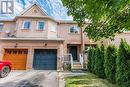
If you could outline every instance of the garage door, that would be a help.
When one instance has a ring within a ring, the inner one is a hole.
[[[51,49],[53,50],[47,49],[36,49],[34,53],[34,57],[33,68],[37,70],[56,70],[57,66],[57,50]]]
[[[12,64],[12,68],[15,70],[25,70],[26,68],[26,62],[27,58],[28,50],[24,49],[5,49],[4,57],[3,60],[6,60],[11,62]]]

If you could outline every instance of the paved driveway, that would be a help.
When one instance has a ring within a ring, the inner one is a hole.
[[[29,71],[13,71],[5,78],[1,78],[0,81],[0,87],[59,87],[58,73],[55,71],[38,71],[33,70]]]

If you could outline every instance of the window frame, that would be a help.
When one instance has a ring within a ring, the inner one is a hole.
[[[72,34],[79,34],[80,32],[80,28],[76,25],[73,25],[69,26],[69,33]],[[78,29],[77,32],[78,33],[74,32],[71,32],[71,27],[74,27]]]
[[[39,21],[37,21],[37,26],[36,30],[45,30],[45,21],[41,20]],[[40,29],[39,26],[39,22],[43,22],[44,24],[43,29]]]
[[[23,22],[22,29],[29,30],[31,26],[31,21],[29,20],[24,20]],[[30,22],[30,24],[29,28],[25,28],[24,24],[25,26],[25,22]]]

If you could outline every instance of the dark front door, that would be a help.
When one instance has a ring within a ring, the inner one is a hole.
[[[57,68],[57,50],[51,49],[36,49],[34,52],[34,57],[33,68],[36,70],[56,70]]]
[[[73,60],[77,60],[77,46],[70,46],[70,53],[72,54]]]

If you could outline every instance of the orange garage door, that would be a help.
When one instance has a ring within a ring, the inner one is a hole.
[[[12,64],[12,68],[15,70],[25,70],[26,68],[26,62],[27,58],[28,50],[24,49],[5,49],[4,57],[3,60],[6,60],[11,62]]]

